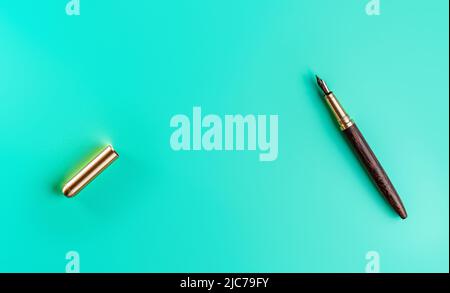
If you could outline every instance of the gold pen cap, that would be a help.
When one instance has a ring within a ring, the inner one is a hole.
[[[98,175],[116,159],[118,158],[118,154],[111,145],[109,145],[104,149],[93,159],[85,166],[73,177],[64,185],[62,191],[65,196],[69,197],[73,197],[80,191]]]

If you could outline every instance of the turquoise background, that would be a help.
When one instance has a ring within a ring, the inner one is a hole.
[[[365,272],[367,251],[379,251],[381,272],[449,272],[449,77],[448,0],[381,0],[381,16],[366,16],[366,0],[262,1],[81,1],[81,16],[66,16],[65,1],[27,1],[0,1],[0,272],[64,272],[68,250],[79,251],[81,272]],[[201,106],[204,114],[279,114],[279,156],[275,162],[259,162],[257,152],[177,152],[170,150],[170,118],[176,114],[192,115],[192,106]],[[394,183],[410,216],[403,222],[382,199],[352,153],[318,94],[314,81],[315,72],[327,81],[363,132]],[[64,198],[58,188],[73,168],[105,143],[112,143],[121,157],[74,199]]]

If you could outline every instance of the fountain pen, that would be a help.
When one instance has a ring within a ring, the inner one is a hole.
[[[316,76],[316,79],[318,84],[325,96],[324,97],[338,123],[341,130],[354,151],[379,191],[399,216],[403,219],[407,219],[407,212],[397,192],[389,178],[373,152],[358,128],[352,119],[348,115],[339,102],[336,97],[323,80]]]

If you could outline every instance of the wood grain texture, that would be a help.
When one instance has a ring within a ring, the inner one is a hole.
[[[399,215],[399,216],[404,219],[408,216],[402,202],[397,192],[386,173],[356,125],[354,124],[343,131],[348,141],[357,155],[360,161],[364,166],[375,185],[389,203]]]

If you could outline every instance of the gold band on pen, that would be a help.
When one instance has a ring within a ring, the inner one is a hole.
[[[341,130],[342,131],[350,127],[354,124],[353,120],[352,120],[340,104],[336,97],[335,96],[332,92],[330,92],[324,96],[326,100],[328,105],[332,111],[338,123]]]
[[[62,190],[63,194],[68,197],[73,197],[80,191],[99,174],[107,167],[116,159],[118,158],[118,154],[110,144],[106,148],[85,166],[73,177],[65,184]]]

